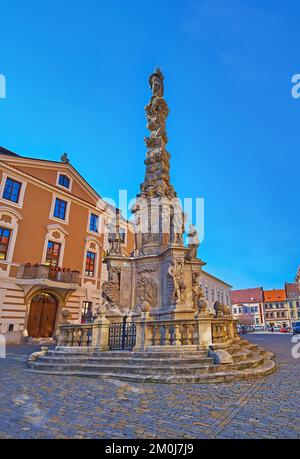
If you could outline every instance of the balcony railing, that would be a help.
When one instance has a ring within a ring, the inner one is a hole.
[[[47,279],[56,282],[80,284],[79,271],[63,268],[55,268],[47,265],[41,264],[35,264],[33,265],[28,263],[26,264],[20,265],[17,277],[20,279]]]

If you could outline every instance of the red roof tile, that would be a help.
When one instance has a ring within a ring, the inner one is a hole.
[[[262,287],[258,287],[260,288],[253,288],[236,290],[232,290],[231,293],[231,300],[232,304],[243,303],[256,303],[263,302],[263,291]]]
[[[300,297],[300,292],[298,284],[294,283],[286,283],[285,286],[286,292],[286,296],[287,298],[291,298]]]
[[[274,301],[272,302],[284,301],[286,298],[285,290],[283,289],[273,289],[271,290],[264,290],[264,301]]]

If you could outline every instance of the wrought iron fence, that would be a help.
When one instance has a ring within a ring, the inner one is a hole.
[[[125,317],[122,323],[111,323],[109,327],[109,341],[108,345],[110,350],[132,350],[135,345],[136,341],[136,327],[133,322],[127,323]]]

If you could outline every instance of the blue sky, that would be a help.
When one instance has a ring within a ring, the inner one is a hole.
[[[119,189],[128,189],[128,197],[134,197],[143,178],[145,149],[143,139],[146,134],[144,108],[149,99],[148,75],[159,65],[165,75],[165,96],[171,109],[167,127],[168,131],[172,181],[180,197],[205,197],[205,237],[198,254],[207,264],[207,270],[229,282],[236,288],[262,286],[266,288],[281,287],[284,281],[293,281],[300,259],[300,221],[299,208],[300,138],[299,134],[300,100],[291,98],[291,76],[300,72],[299,24],[300,8],[298,1],[236,0],[168,0],[147,2],[139,0],[31,1],[1,1],[0,56],[0,73],[5,75],[7,83],[7,98],[0,101],[0,145],[26,156],[58,160],[64,151],[68,152],[72,163],[101,195],[117,198]]]

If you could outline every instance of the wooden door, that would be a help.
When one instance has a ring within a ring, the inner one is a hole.
[[[47,302],[43,304],[40,323],[40,327],[39,332],[41,337],[51,337],[53,333],[55,324],[56,314],[56,305],[52,303]]]
[[[40,306],[41,306],[39,302],[33,302],[33,300],[30,307],[30,311],[28,321],[28,328],[27,326],[29,336],[35,338],[40,337],[39,332],[42,310]]]
[[[57,304],[56,300],[48,294],[41,294],[34,297],[31,303],[27,329],[28,329],[28,335],[34,338],[41,338],[51,337],[54,331],[55,321],[56,320]]]

